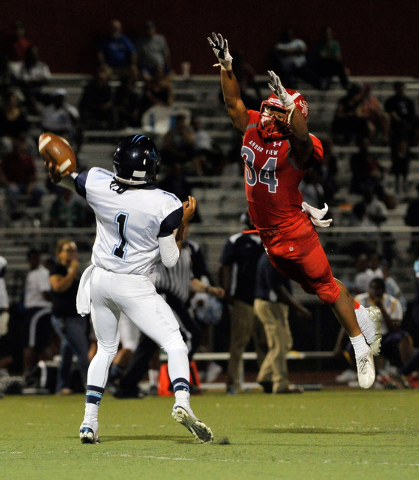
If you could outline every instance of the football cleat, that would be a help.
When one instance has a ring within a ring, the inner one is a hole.
[[[213,435],[211,429],[208,427],[195,416],[191,408],[187,405],[175,404],[172,410],[172,416],[175,420],[183,425],[190,431],[197,441],[204,443],[209,443],[213,442]]]
[[[100,440],[98,436],[98,424],[97,420],[87,420],[89,421],[84,420],[80,427],[79,436],[82,443],[89,443],[91,444],[100,443]]]
[[[371,351],[374,356],[378,356],[380,354],[382,334],[381,335],[381,330],[382,314],[379,308],[375,306],[372,306],[365,309],[369,319],[373,322],[375,333],[373,340],[370,345]]]
[[[366,389],[370,388],[373,384],[375,380],[375,370],[374,361],[372,353],[363,353],[360,357],[356,358],[356,361],[358,376],[359,387]]]

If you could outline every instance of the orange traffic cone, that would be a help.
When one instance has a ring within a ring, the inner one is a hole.
[[[168,363],[163,363],[160,368],[158,384],[158,396],[174,396],[171,383],[168,372]],[[195,362],[191,360],[190,365],[190,384],[200,389],[201,385],[199,376],[198,369]]]

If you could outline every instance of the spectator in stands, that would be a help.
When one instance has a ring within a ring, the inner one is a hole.
[[[104,65],[95,70],[92,80],[84,87],[79,105],[79,109],[82,125],[85,130],[94,129],[114,129],[116,124],[116,113],[113,101],[113,93],[109,82],[110,80],[111,71],[108,66]]]
[[[137,53],[134,44],[127,36],[122,33],[122,23],[118,20],[115,19],[111,21],[108,34],[102,37],[99,42],[97,53],[99,67],[106,66],[110,68],[113,74],[119,77],[127,74],[128,70],[133,69],[137,70]]]
[[[265,343],[263,328],[255,313],[253,306],[255,295],[255,288],[257,264],[259,259],[263,252],[263,246],[259,236],[251,233],[244,233],[240,232],[230,237],[225,244],[220,258],[219,281],[226,293],[226,301],[229,307],[231,323],[230,338],[230,357],[228,365],[226,394],[236,395],[240,387],[240,373],[241,357],[253,335],[259,366],[263,363],[265,355],[263,344]],[[247,212],[243,217],[243,222],[247,229],[254,228]]]
[[[123,129],[129,127],[140,127],[142,115],[144,113],[145,103],[144,97],[136,87],[136,83],[138,79],[138,69],[130,68],[125,76],[123,76],[121,80],[121,84],[116,90],[114,98],[114,103],[118,118],[118,128]]]
[[[62,88],[58,88],[54,93],[50,104],[42,109],[41,122],[42,129],[61,136],[67,139],[72,146],[76,146],[75,151],[79,151],[81,142],[80,121],[80,116],[77,108],[67,101],[68,91]]]
[[[4,53],[0,52],[0,96],[3,97],[13,88],[17,85],[17,79],[15,74],[11,68],[7,57]]]
[[[314,169],[309,169],[306,174],[300,183],[299,188],[303,196],[303,200],[310,205],[317,207],[323,208],[324,202],[324,191],[321,182],[321,177],[319,171]]]
[[[158,34],[155,24],[149,20],[144,26],[145,31],[143,35],[138,38],[135,42],[136,49],[138,54],[138,66],[142,77],[146,80],[153,78],[157,73],[166,77],[171,76],[170,51],[166,39],[163,34]]]
[[[351,193],[362,194],[367,191],[372,191],[382,186],[382,182],[384,178],[384,169],[373,155],[369,151],[370,142],[368,138],[365,137],[359,140],[358,145],[359,151],[351,155],[350,164],[351,173],[352,175],[350,189]]]
[[[375,306],[379,308],[382,316],[381,325],[382,336],[381,353],[380,357],[376,357],[376,367],[379,374],[386,375],[384,370],[385,359],[387,359],[393,364],[399,367],[406,364],[413,355],[413,342],[411,337],[408,332],[402,330],[401,325],[403,318],[403,310],[400,301],[386,292],[385,282],[383,278],[374,277],[371,281],[367,292],[360,294],[355,297],[356,301],[365,307]]]
[[[163,138],[163,143],[161,151],[161,154],[164,159],[166,165],[172,165],[176,163],[185,164],[191,160],[193,156],[194,135],[194,131],[186,116],[181,114],[176,117],[174,126],[169,130]]]
[[[369,218],[378,226],[379,226],[386,222],[388,217],[388,211],[386,206],[377,196],[374,191],[370,189],[366,189],[363,193],[363,199],[366,206],[366,211]]]
[[[345,226],[362,227],[366,231],[361,236],[359,233],[347,234],[345,243],[340,249],[341,253],[352,255],[354,257],[361,253],[364,253],[368,255],[377,248],[380,238],[377,225],[368,217],[365,204],[362,200],[353,205],[351,215],[344,223]]]
[[[224,158],[221,149],[214,145],[212,141],[211,134],[206,130],[202,128],[201,120],[197,117],[192,117],[191,122],[190,121],[194,133],[192,167],[189,175],[219,175],[222,171]]]
[[[24,335],[23,343],[24,347],[23,366],[23,370],[24,376],[28,375],[39,360],[52,360],[53,354],[50,345],[52,339],[51,310],[50,294],[51,288],[49,280],[49,270],[41,264],[41,254],[38,250],[31,248],[27,253],[27,258],[30,270],[26,276],[24,294],[25,322],[23,331]]]
[[[18,204],[20,195],[26,195],[28,207],[38,206],[45,191],[42,185],[36,183],[36,172],[35,161],[33,157],[27,153],[28,147],[26,137],[22,136],[14,141],[14,147],[12,152],[6,155],[1,159],[0,170],[0,182],[5,186],[10,219],[15,221],[18,217]]]
[[[413,271],[415,279],[415,283],[416,293],[412,306],[411,315],[416,328],[419,327],[419,246],[417,243],[412,253],[413,257]]]
[[[374,275],[373,271],[369,267],[369,263],[368,254],[362,253],[358,255],[355,263],[355,267],[358,273],[355,275],[353,285],[351,292],[354,295],[367,291],[370,283]]]
[[[392,167],[392,172],[395,176],[396,186],[396,193],[399,193],[400,187],[405,192],[408,188],[407,180],[410,158],[410,147],[415,136],[415,132],[418,128],[418,118],[416,114],[414,102],[405,93],[405,83],[398,81],[394,83],[395,94],[386,100],[384,107],[391,117],[390,140]],[[403,182],[400,186],[400,180]]]
[[[389,139],[390,125],[390,115],[385,111],[383,106],[379,99],[372,94],[372,87],[370,83],[365,82],[363,85],[362,114],[367,122],[370,133],[370,137],[372,138],[376,135],[377,129],[380,132],[383,143],[387,144]]]
[[[403,313],[405,316],[407,309],[407,300],[402,291],[400,287],[395,279],[391,274],[389,262],[387,260],[383,259],[380,264],[380,266],[382,273],[382,277],[385,282],[385,289],[388,294],[398,299],[402,306]]]
[[[281,82],[289,88],[296,88],[296,79],[301,78],[308,82],[315,88],[319,89],[324,88],[324,84],[318,75],[314,73],[312,69],[308,65],[306,56],[307,46],[303,39],[295,38],[292,28],[286,28],[281,34],[279,42],[274,47],[271,53],[272,67],[276,74],[281,78]]]
[[[413,342],[409,333],[401,329],[403,317],[403,311],[402,306],[399,300],[386,292],[385,279],[378,277],[374,277],[370,282],[369,286],[367,291],[356,296],[355,301],[367,308],[376,307],[380,310],[376,312],[380,315],[382,339],[380,356],[375,358],[377,375],[376,380],[385,388],[403,388],[405,384],[399,381],[400,377],[399,372],[386,365],[386,360],[399,369],[402,374],[404,370],[407,376],[411,371],[411,363],[417,364],[418,359],[414,357]],[[350,371],[346,371],[336,379],[340,383],[357,378],[350,375]],[[346,350],[348,359],[353,356],[353,351],[349,342]]]
[[[192,187],[187,178],[184,165],[179,162],[170,163],[164,156],[162,151],[162,156],[164,168],[164,175],[162,179],[157,182],[156,187],[174,194],[182,201],[190,195],[192,195]],[[202,220],[198,208],[196,208],[194,216],[190,223],[200,223]]]
[[[88,319],[77,314],[76,303],[76,298],[80,277],[80,264],[77,253],[77,246],[74,242],[67,239],[61,239],[57,241],[56,251],[57,261],[52,268],[50,275],[52,307],[52,324],[61,341],[60,351],[61,355],[61,361],[58,376],[56,392],[64,395],[72,393],[71,377],[73,361],[73,355],[77,355],[77,365],[82,377],[83,384],[86,385],[87,379],[87,371],[89,366],[88,353],[89,349],[88,338]]]
[[[321,185],[323,189],[324,202],[329,205],[335,203],[334,197],[339,189],[338,174],[338,166],[336,157],[333,153],[333,139],[329,136],[324,136],[320,138],[323,146],[323,160],[313,167],[319,176]]]
[[[144,94],[145,108],[146,110],[156,105],[171,106],[174,102],[174,91],[170,76],[166,75],[161,67],[157,67],[153,76],[144,78]]]
[[[267,255],[263,253],[260,257],[257,265],[255,287],[254,310],[264,328],[268,346],[268,351],[258,373],[257,380],[262,386],[265,393],[281,394],[286,393],[303,393],[304,389],[289,382],[287,363],[287,353],[291,350],[293,341],[288,319],[289,307],[294,308],[297,314],[306,319],[312,319],[312,315],[293,295],[290,281],[281,275],[272,265]]]
[[[347,70],[342,61],[340,44],[334,37],[333,29],[329,26],[326,26],[321,37],[315,42],[309,53],[309,63],[314,72],[325,81],[323,88],[329,88],[331,80],[335,75],[339,77],[340,82],[343,88],[347,90],[349,83]]]
[[[5,278],[7,265],[7,261],[4,257],[0,256],[0,338],[8,333],[9,313],[9,299],[6,286]]]
[[[20,92],[14,88],[6,92],[3,98],[3,105],[0,109],[0,157],[1,157],[12,152],[14,147],[13,143],[21,137],[26,135],[29,129],[30,125],[26,115],[22,107],[22,102],[23,98]]]
[[[360,84],[352,84],[345,95],[338,100],[337,106],[332,124],[332,132],[335,137],[335,141],[342,137],[345,144],[355,142],[360,143],[363,139],[371,137],[367,121],[363,115],[362,108],[363,90]]]
[[[405,225],[413,227],[419,227],[419,182],[415,188],[417,193],[417,197],[411,200],[408,205],[404,219]],[[419,233],[411,233],[410,251],[413,253],[419,244]]]
[[[14,30],[9,42],[8,55],[10,62],[23,62],[25,59],[26,52],[31,45],[32,47],[32,42],[26,38],[26,34],[24,26],[21,21],[16,21],[14,24]]]
[[[39,48],[33,45],[26,50],[24,61],[17,75],[18,83],[26,100],[26,105],[30,113],[38,114],[40,110],[40,103],[43,104],[48,100],[47,96],[44,91],[43,87],[49,83],[51,78],[51,73],[48,65],[39,60]]]
[[[237,51],[233,53],[233,60],[232,65],[233,71],[240,86],[242,100],[248,108],[258,111],[260,110],[260,106],[263,99],[261,93],[259,85],[257,81],[255,72],[252,66],[245,60],[243,51]],[[223,101],[221,91],[221,100]]]
[[[56,198],[52,204],[49,213],[49,218],[50,226],[54,228],[78,228],[89,227],[95,224],[95,217],[93,212],[84,199],[70,190],[63,188],[58,188],[57,191]]]

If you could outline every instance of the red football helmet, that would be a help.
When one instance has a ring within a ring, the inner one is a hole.
[[[272,93],[267,100],[263,101],[261,105],[260,115],[258,125],[258,130],[259,134],[264,141],[275,141],[292,135],[292,131],[290,125],[289,113],[276,95]],[[302,114],[305,120],[307,121],[308,115],[308,104],[303,95],[296,91],[291,89],[286,89],[287,93],[291,96],[294,101],[296,107]]]

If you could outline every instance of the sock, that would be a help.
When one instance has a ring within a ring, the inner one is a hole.
[[[365,353],[370,353],[371,351],[367,343],[363,334],[361,334],[355,337],[349,337],[355,352],[355,357],[357,358],[364,354]]]
[[[85,416],[97,417],[101,399],[104,392],[103,388],[91,385],[87,385],[86,401],[85,408]]]
[[[373,321],[369,318],[365,306],[360,305],[355,311],[356,319],[357,317],[357,322],[365,338],[369,344],[373,343],[375,339],[376,333]]]
[[[189,406],[190,394],[190,385],[188,381],[186,379],[182,378],[176,378],[172,383],[175,396],[176,399],[176,403],[187,403]]]
[[[158,384],[159,372],[158,370],[150,369],[148,370],[149,384],[151,386],[157,386]]]

